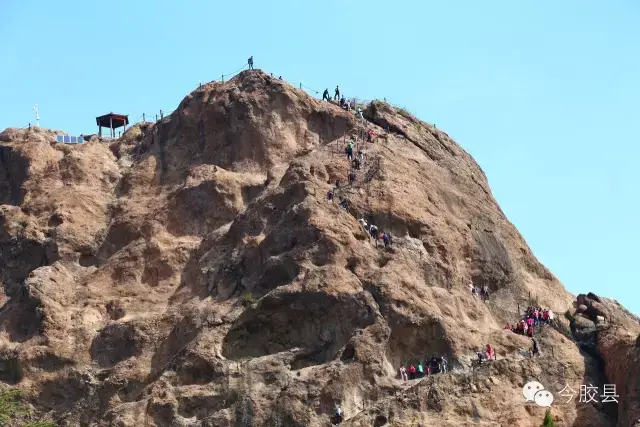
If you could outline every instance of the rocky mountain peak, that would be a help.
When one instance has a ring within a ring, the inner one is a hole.
[[[534,378],[557,396],[551,411],[559,426],[629,426],[638,416],[638,320],[616,303],[592,294],[573,297],[537,259],[493,198],[486,176],[470,155],[440,129],[380,100],[359,107],[360,114],[315,97],[259,70],[249,70],[228,81],[207,83],[186,96],[174,112],[155,123],[138,123],[117,140],[105,142],[97,138],[77,146],[56,145],[54,131],[9,129],[0,134],[0,271],[4,287],[0,341],[0,380],[23,391],[35,414],[46,414],[61,425],[182,426],[327,426],[336,404],[345,410],[345,426],[420,425],[540,426],[546,409],[523,401],[522,386]],[[562,402],[558,392],[569,383],[574,390],[586,382],[600,386],[613,382],[621,393],[619,405]],[[531,338],[504,328],[518,323],[529,306],[551,309],[556,317],[534,329],[541,355],[530,358]],[[450,372],[404,381],[398,371],[434,355],[446,357]],[[490,343],[496,358],[479,366],[473,360]],[[473,294],[472,287],[488,290],[488,298]]]

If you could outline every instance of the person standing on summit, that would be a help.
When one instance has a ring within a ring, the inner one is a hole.
[[[253,70],[254,68],[253,56],[250,56],[248,60],[248,63],[249,69]]]
[[[340,99],[340,95],[339,86],[337,85],[335,89],[334,100],[336,100]]]
[[[326,88],[323,93],[323,98],[322,96],[323,101],[326,100],[326,101],[330,101],[330,97],[328,88]]]

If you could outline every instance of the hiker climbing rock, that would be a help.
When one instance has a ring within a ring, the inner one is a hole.
[[[400,379],[407,382],[408,378],[406,369],[404,365],[401,365],[399,369]]]
[[[346,199],[342,198],[340,198],[339,206],[344,209],[347,210],[348,208],[348,201]]]
[[[248,63],[249,69],[253,70],[254,69],[254,65],[253,56],[250,56],[248,60]]]
[[[416,379],[417,370],[415,366],[416,365],[410,364],[409,369],[409,379],[411,380]]]
[[[488,360],[494,360],[495,356],[495,352],[493,348],[488,344],[486,344],[486,355]]]
[[[374,131],[372,129],[368,129],[367,132],[367,141],[371,143],[373,142]]]
[[[342,409],[341,409],[339,405],[336,405],[334,415],[333,413],[332,419],[331,421],[333,425],[337,425],[343,422],[344,413]]]
[[[346,101],[343,95],[340,99],[339,104],[341,108],[345,108],[346,106]],[[328,94],[328,88],[327,90],[327,96]]]
[[[330,97],[328,88],[326,88],[323,93],[322,99],[328,101],[332,100],[330,98]]]
[[[358,151],[358,159],[360,163],[361,167],[362,166],[364,165],[364,153],[360,148]]]
[[[355,116],[359,118],[363,121],[365,121],[365,120],[363,116],[362,112],[359,106],[357,106],[355,114],[357,115]]]
[[[472,296],[473,294],[474,298],[477,298],[478,296],[478,288],[475,286],[471,285],[472,289]]]
[[[532,329],[533,329],[535,321],[534,320],[532,317],[526,318],[527,330]]]
[[[384,246],[385,248],[391,245],[392,239],[390,233],[386,232],[384,232],[381,236],[384,243]]]
[[[362,226],[365,231],[368,231],[368,225],[366,220],[362,218],[360,218],[359,220],[358,218],[358,223]]]
[[[339,86],[336,86],[335,91],[334,100],[336,100],[340,99],[340,95]]]
[[[537,342],[534,337],[530,340],[532,341],[531,353],[531,357],[538,356],[540,355],[539,347]]]
[[[371,236],[376,242],[376,246],[377,246],[378,234],[378,229],[376,225],[372,224],[371,223],[369,230],[369,232]]]
[[[481,293],[483,301],[485,301],[486,302],[489,298],[489,289],[487,285],[485,285],[487,284],[483,285]]]
[[[327,194],[327,200],[331,201],[332,199],[333,201],[333,191],[329,190]]]
[[[441,358],[439,358],[434,352],[429,362],[429,364],[431,368],[431,372],[435,374],[441,372]]]
[[[354,171],[351,171],[348,175],[348,180],[350,185],[351,185],[355,182],[356,178],[356,175]]]
[[[445,357],[443,355],[441,358],[440,364],[440,368],[442,373],[446,373],[447,371],[447,361]]]
[[[354,145],[353,141],[349,141],[346,148],[345,147],[345,152],[349,161],[352,161],[353,159],[353,149]]]
[[[361,163],[359,159],[360,158],[356,158],[352,160],[352,167],[357,170],[360,170],[361,164]]]

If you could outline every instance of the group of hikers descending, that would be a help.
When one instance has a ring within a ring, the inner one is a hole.
[[[549,324],[553,321],[554,315],[551,309],[543,309],[540,307],[528,307],[520,321],[515,325],[506,324],[505,329],[513,331],[515,333],[532,337],[534,336],[535,327],[541,326],[543,324]]]
[[[359,106],[356,105],[355,99],[352,101],[347,99],[340,93],[339,86],[335,87],[333,100],[331,97],[328,88],[325,89],[321,98],[325,101],[339,101],[339,106],[347,111],[351,111],[355,106],[355,114],[360,120],[365,121],[363,114]]]
[[[358,173],[363,167],[365,163],[365,152],[360,148],[356,149],[356,137],[352,136],[349,140],[345,148],[345,152],[346,158],[349,163],[349,171],[347,177],[348,185],[353,185],[358,178]],[[369,224],[363,217],[357,220],[365,231],[373,240],[377,248],[380,240],[383,242],[385,248],[391,247],[393,241],[393,237],[391,233],[387,231],[380,231],[374,223]],[[341,180],[337,180],[334,187],[327,192],[327,200],[333,200],[336,193],[342,188],[342,184]],[[349,210],[349,204],[348,200],[341,196],[339,199],[338,205],[345,210]],[[368,142],[373,142],[374,131],[369,128],[366,132]],[[330,100],[328,90],[326,90],[322,97]],[[336,86],[336,94],[339,95],[339,88]]]
[[[530,306],[525,311],[524,315],[516,325],[506,325],[504,330],[510,330],[515,333],[527,336],[531,338],[531,344],[530,353],[531,357],[538,356],[540,355],[540,345],[534,337],[535,328],[540,327],[545,324],[551,324],[554,319],[554,314],[552,310],[534,306]]]
[[[484,302],[485,302],[489,299],[490,293],[489,289],[486,283],[480,289],[472,283],[470,283],[469,286],[474,297],[478,298],[479,295]]]
[[[370,236],[374,241],[377,248],[379,240],[382,240],[386,249],[391,246],[393,242],[393,237],[390,232],[386,231],[379,232],[378,227],[374,224],[368,224],[364,217],[357,220],[363,228]]]

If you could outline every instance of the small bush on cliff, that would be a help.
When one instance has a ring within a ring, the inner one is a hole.
[[[551,411],[548,409],[545,414],[545,415],[542,426],[540,427],[556,427],[555,421],[554,420],[551,414]]]
[[[11,389],[0,389],[0,426],[5,426],[20,425],[23,427],[58,427],[55,423],[48,421],[41,421],[30,423],[11,424],[28,417],[30,413],[28,409],[23,406],[22,394],[19,390]]]
[[[251,292],[247,292],[242,295],[242,300],[244,305],[247,306],[252,305],[257,303],[257,301],[256,299]]]
[[[22,408],[20,400],[21,396],[20,392],[18,390],[4,389],[0,391],[0,425],[4,425],[17,416],[26,413]]]
[[[411,117],[410,113],[404,108],[400,107],[395,106],[397,107],[395,107],[398,113],[402,116],[406,118],[410,118]]]

